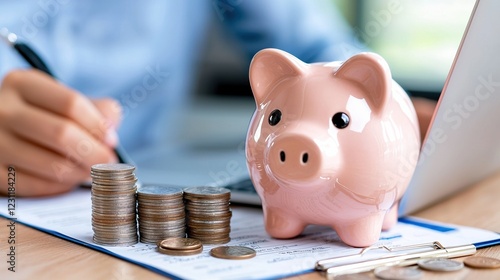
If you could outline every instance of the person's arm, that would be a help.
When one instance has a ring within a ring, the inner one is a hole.
[[[106,99],[92,101],[81,94],[59,83],[49,76],[37,70],[13,70],[6,75],[1,83],[0,94],[0,174],[7,174],[8,165],[16,167],[16,196],[40,196],[61,193],[69,190],[90,177],[90,168],[93,164],[116,161],[112,148],[116,145],[117,139],[114,128],[118,125],[120,117],[119,105],[114,100]],[[7,180],[0,181],[0,194],[6,194],[8,189]]]

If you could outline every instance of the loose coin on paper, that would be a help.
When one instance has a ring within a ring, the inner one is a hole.
[[[366,274],[360,273],[354,273],[352,274],[348,274],[336,275],[334,278],[334,280],[372,280],[373,278]]]
[[[168,238],[159,242],[159,247],[166,248],[164,249],[179,250],[186,250],[197,249],[201,247],[202,247],[202,243],[199,240],[191,238]]]
[[[452,260],[445,258],[430,258],[426,259],[423,259],[418,262],[418,266],[421,268],[428,270],[435,271],[441,271],[445,272],[452,271],[456,271],[462,269],[465,265],[461,262]]]
[[[247,259],[252,258],[256,256],[256,251],[253,249],[248,247],[240,246],[219,246],[221,247],[217,247],[210,250],[210,253],[213,257],[227,259]]]
[[[471,256],[473,257],[469,257],[464,260],[464,264],[467,266],[475,268],[500,268],[500,259],[493,258],[489,257],[477,256]]]
[[[195,255],[200,253],[203,251],[203,247],[197,248],[199,249],[180,250],[174,250],[168,249],[161,247],[157,247],[159,253],[175,256],[184,256]]]
[[[172,237],[158,242],[158,252],[165,254],[176,256],[184,256],[198,254],[203,251],[203,246],[201,241],[191,238],[186,238]]]
[[[389,280],[409,280],[420,279],[423,275],[422,271],[416,268],[406,267],[392,266],[387,267],[379,267],[374,270],[374,274],[379,278]]]

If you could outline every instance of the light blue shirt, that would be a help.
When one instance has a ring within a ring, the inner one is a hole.
[[[223,24],[225,29],[239,40],[249,59],[260,49],[271,47],[283,49],[308,62],[339,60],[344,59],[356,52],[358,47],[345,24],[329,3],[319,1],[297,0],[191,0],[97,1],[42,0],[38,1],[0,1],[0,27],[6,27],[32,46],[43,58],[59,81],[91,97],[113,97],[123,105],[123,121],[119,130],[120,140],[124,148],[133,154],[142,148],[171,141],[171,135],[176,133],[176,114],[188,100],[201,50],[205,42],[209,24],[213,21]],[[19,55],[2,43],[0,47],[0,79],[13,68],[28,67]]]

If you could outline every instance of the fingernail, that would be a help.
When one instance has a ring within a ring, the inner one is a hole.
[[[111,158],[110,163],[118,163],[119,161],[117,155],[114,153],[113,153]]]
[[[119,140],[118,135],[115,129],[113,128],[108,128],[106,134],[104,141],[108,146],[113,147],[114,147],[118,144]]]

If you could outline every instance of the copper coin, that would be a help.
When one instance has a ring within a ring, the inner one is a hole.
[[[210,250],[210,255],[217,258],[228,259],[247,259],[252,258],[256,256],[256,251],[253,249],[248,247],[240,246],[220,246]]]
[[[176,250],[166,249],[162,247],[158,247],[157,249],[159,253],[175,256],[185,256],[198,254],[202,252],[203,251],[203,247],[197,248],[198,249],[182,250]]]
[[[478,256],[472,256],[474,257],[469,257],[464,260],[464,264],[470,267],[477,268],[500,268],[500,260],[495,258]]]
[[[193,238],[188,238],[172,237],[174,238],[169,238],[165,239],[160,242],[158,247],[171,250],[188,250],[197,249],[201,247],[202,247],[202,242],[198,240]]]

